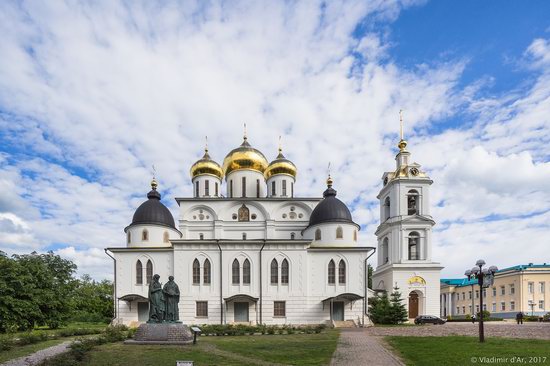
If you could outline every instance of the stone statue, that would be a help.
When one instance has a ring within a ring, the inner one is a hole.
[[[175,322],[179,320],[179,310],[178,305],[180,298],[180,293],[178,285],[174,281],[174,277],[169,275],[169,281],[164,285],[163,292],[164,294],[166,307],[165,308],[165,321],[171,322]]]
[[[148,299],[149,297],[149,318],[148,322],[155,323],[161,322],[164,320],[165,306],[165,302],[164,295],[162,289],[162,285],[159,281],[160,277],[158,274],[155,274],[149,286]]]

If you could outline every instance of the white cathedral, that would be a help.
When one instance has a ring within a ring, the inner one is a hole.
[[[155,179],[145,202],[137,208],[130,225],[125,228],[127,246],[107,248],[106,252],[114,261],[115,293],[115,322],[134,326],[148,319],[148,286],[154,274],[159,274],[163,283],[172,275],[180,288],[179,319],[188,324],[216,324],[237,323],[260,324],[316,324],[321,323],[365,325],[368,321],[368,297],[375,293],[367,288],[367,259],[375,252],[375,248],[357,244],[360,226],[354,222],[347,206],[337,198],[330,174],[322,198],[295,197],[296,166],[280,152],[270,164],[260,151],[252,147],[245,136],[242,144],[228,153],[221,166],[212,159],[206,149],[203,157],[191,166],[190,171],[194,193],[193,197],[175,198],[180,208],[177,224],[170,212],[162,203]],[[432,182],[416,163],[409,163],[410,155],[402,138],[399,144],[396,170],[383,174],[383,187],[378,197],[381,204],[381,223],[376,232],[378,240],[378,265],[373,277],[374,291],[392,291],[396,286],[405,298],[410,318],[422,314],[439,315],[439,279],[440,265],[431,261],[431,229],[434,223],[429,213],[429,188]]]

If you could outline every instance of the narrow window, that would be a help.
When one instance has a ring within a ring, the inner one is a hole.
[[[277,284],[278,282],[278,264],[276,259],[273,259],[270,266],[271,270],[271,284]]]
[[[344,261],[345,260],[340,260],[338,268],[339,280],[339,284],[345,284],[346,282],[346,265]]]
[[[163,242],[165,243],[169,243],[169,234],[168,232],[164,232],[163,237]]]
[[[286,306],[285,301],[275,301],[274,304],[274,317],[285,317],[286,315]]]
[[[200,284],[200,264],[197,258],[193,261],[192,270],[192,283],[196,285]]]
[[[246,233],[242,233],[242,240],[246,240],[247,238],[247,234]]]
[[[229,190],[230,190],[229,194],[230,198],[233,198],[233,180],[230,180],[230,185]]]
[[[206,180],[205,183],[205,196],[210,196],[209,191],[209,180]]]
[[[130,244],[131,242],[131,233],[129,230],[127,233],[127,243]]]
[[[232,264],[232,283],[235,284],[240,284],[240,273],[239,263],[237,259],[235,259]]]
[[[203,284],[208,285],[211,283],[211,265],[209,259],[205,259],[203,267]]]
[[[246,197],[246,177],[242,177],[242,197]]]
[[[315,240],[321,240],[321,231],[318,227],[318,229],[316,229],[315,234]]]
[[[355,241],[357,241],[357,230],[354,230],[353,239]]]
[[[287,184],[286,180],[283,180],[282,183],[282,196],[286,197],[287,195]]]
[[[291,236],[291,240],[294,240],[295,238],[295,234],[293,231],[290,236]]]
[[[153,266],[151,260],[149,260],[147,261],[146,270],[146,282],[148,286],[151,283],[153,275]]]
[[[260,181],[258,178],[256,181],[256,197],[259,198],[260,196]]]
[[[414,190],[412,190],[408,192],[407,201],[408,211],[408,215],[414,215],[420,213],[418,212],[418,208],[419,196],[418,191]]]
[[[143,268],[142,263],[139,259],[136,264],[136,284],[141,285],[143,284]]]
[[[333,260],[331,260],[328,265],[328,283],[331,284],[335,284],[335,264]]]
[[[203,233],[199,233],[199,240],[204,240],[204,234]]]
[[[272,196],[275,196],[276,194],[276,182],[274,181],[272,181]]]
[[[148,236],[148,231],[147,229],[143,229],[142,234],[142,241],[148,241],[149,237]]]
[[[336,233],[336,239],[342,239],[343,237],[343,230],[341,226],[339,226],[338,228],[337,226]]]
[[[250,284],[250,277],[251,279],[250,272],[250,262],[248,259],[244,259],[246,260],[243,263],[243,284]]]
[[[199,317],[208,317],[208,302],[206,301],[197,301],[196,304],[196,316]]]
[[[215,182],[215,195],[216,197],[219,196],[219,187],[218,182]]]
[[[389,219],[390,215],[390,198],[388,197],[386,197],[384,203],[384,221],[388,219]]]
[[[284,284],[288,284],[289,282],[289,264],[287,259],[283,259],[282,263],[281,264],[281,283]]]
[[[199,182],[198,179],[195,183],[195,197],[199,197]]]
[[[382,264],[385,264],[389,262],[389,240],[387,237],[383,239],[381,254],[382,252]]]
[[[294,184],[295,183],[291,182],[291,197],[294,197]]]
[[[409,236],[409,242],[408,246],[409,260],[419,260],[419,234],[416,232],[411,232]]]

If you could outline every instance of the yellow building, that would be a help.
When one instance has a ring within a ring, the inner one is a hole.
[[[514,318],[519,311],[529,315],[543,315],[550,312],[550,264],[535,264],[531,263],[527,265],[518,265],[500,270],[496,273],[493,285],[488,288],[484,288],[481,295],[477,280],[459,279],[442,279],[440,292],[441,300],[441,308],[440,313],[442,317],[451,316],[461,317],[469,314],[471,315],[480,311],[480,296],[483,296],[483,309],[488,311],[496,317],[509,318]]]

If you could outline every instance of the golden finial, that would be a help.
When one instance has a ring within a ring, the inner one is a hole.
[[[406,140],[404,138],[403,116],[403,111],[401,108],[399,112],[400,118],[400,140],[397,146],[400,150],[401,151],[405,151],[407,144]]]
[[[333,184],[333,179],[331,177],[331,172],[330,174],[331,168],[331,164],[329,161],[328,165],[327,172],[328,177],[326,183],[328,188],[331,188]]]
[[[278,152],[281,153],[282,153],[281,137],[280,135],[279,137],[279,141]]]
[[[244,124],[244,134],[243,138],[246,142],[247,138],[247,132],[246,121]]]
[[[208,138],[209,137],[205,136],[205,153],[208,153]]]
[[[156,172],[154,164],[152,166],[153,177],[151,182],[151,186],[153,190],[156,190],[158,183],[155,178]]]

